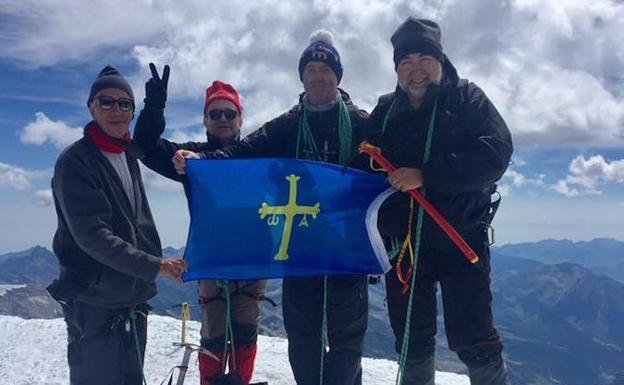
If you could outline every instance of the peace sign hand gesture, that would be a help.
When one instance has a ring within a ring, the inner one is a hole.
[[[153,63],[149,63],[150,70],[152,75],[151,79],[145,84],[145,96],[144,103],[151,108],[160,109],[164,109],[167,97],[167,88],[170,70],[170,66],[166,65],[164,66],[162,78],[158,74],[156,67]]]

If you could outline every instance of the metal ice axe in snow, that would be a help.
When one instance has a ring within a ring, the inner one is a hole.
[[[472,264],[476,264],[480,261],[478,256],[459,234],[431,203],[419,192],[415,189],[406,191],[431,217],[440,227],[460,250]],[[365,141],[359,145],[358,149],[360,153],[365,153],[385,170],[389,174],[397,169],[381,154],[381,152],[379,148]]]
[[[173,343],[174,346],[185,349],[181,364],[171,369],[169,376],[168,385],[173,385],[174,368],[179,370],[176,385],[183,385],[189,366],[191,354],[196,351],[200,354],[204,354],[217,361],[221,360],[212,353],[198,345],[186,342],[186,323],[191,319],[190,312],[190,307],[188,303],[185,302],[180,305],[181,309],[181,319],[182,323],[181,332],[181,339],[180,343]]]

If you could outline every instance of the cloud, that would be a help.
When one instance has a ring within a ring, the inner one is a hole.
[[[523,186],[526,182],[526,180],[525,176],[518,172],[514,170],[510,169],[508,169],[502,178],[511,179],[512,184],[517,187]]]
[[[32,67],[43,67],[67,62],[71,63],[89,58],[89,62],[108,60],[117,52],[125,57],[134,57],[140,68],[137,72],[128,76],[137,94],[137,100],[142,99],[143,85],[149,76],[148,62],[156,62],[159,69],[166,63],[172,65],[169,100],[203,99],[205,89],[215,78],[233,83],[242,94],[246,112],[243,133],[249,132],[297,103],[302,87],[297,71],[299,56],[308,43],[309,34],[322,27],[333,31],[346,69],[342,84],[362,107],[371,110],[380,94],[394,89],[395,80],[389,36],[407,14],[418,14],[423,17],[442,18],[446,4],[431,6],[428,1],[401,1],[390,4],[379,1],[317,1],[313,3],[304,0],[288,2],[234,0],[226,2],[187,1],[182,5],[169,1],[159,2],[145,1],[128,3],[112,0],[104,8],[75,0],[52,5],[26,0],[10,2],[4,10],[8,22],[0,31],[0,44],[6,48],[0,55]]]
[[[37,179],[51,176],[51,170],[29,171],[17,166],[0,162],[0,188],[4,187],[21,191],[31,189],[31,182],[35,179]]]
[[[512,162],[510,163],[516,166],[521,167],[527,165],[527,163],[523,158],[515,157],[516,156],[512,157]]]
[[[602,194],[598,186],[608,183],[624,184],[624,159],[609,162],[601,154],[587,158],[583,156],[578,156],[571,161],[569,167],[569,173],[565,179],[559,180],[553,188],[556,191],[564,195],[595,194]]]
[[[555,184],[551,186],[551,189],[562,195],[570,197],[578,196],[579,195],[579,191],[577,189],[570,187],[569,183],[564,180],[558,180]]]
[[[512,193],[512,188],[510,185],[506,184],[499,184],[497,188],[497,191],[500,193],[501,197],[506,197],[511,195]]]
[[[512,132],[516,145],[547,145],[556,147],[586,145],[607,146],[622,145],[624,136],[624,101],[608,91],[599,79],[588,73],[577,70],[570,70],[543,63],[530,68],[501,70],[496,73],[496,79],[485,79],[484,83],[489,84],[487,91],[501,101],[498,105]],[[514,89],[503,91],[508,94],[504,96],[495,96],[503,92],[501,88],[513,85]],[[523,75],[524,71],[532,72],[529,76]]]
[[[149,169],[141,164],[140,166],[144,185],[147,191],[159,192],[163,192],[167,193],[172,192],[179,193],[184,191],[181,184],[164,177]]]
[[[30,183],[25,170],[21,168],[0,162],[0,187],[8,187],[13,188],[19,190],[26,190],[30,188]]]
[[[155,38],[161,35],[168,15],[174,15],[166,9],[174,2],[159,2],[143,1],[125,2],[120,0],[108,2],[85,2],[74,0],[59,2],[38,2],[34,0],[4,0],[0,13],[0,40],[2,48],[2,56],[15,59],[30,67],[51,66],[63,61],[78,62],[104,56],[112,51],[124,46],[129,47],[150,37]]]
[[[435,19],[442,25],[444,50],[458,68],[461,76],[471,78],[485,90],[507,121],[516,143],[521,146],[620,146],[624,144],[624,51],[620,37],[624,29],[624,4],[610,0],[583,1],[527,0],[406,1],[293,1],[289,2],[232,0],[227,2],[190,1],[179,4],[172,1],[139,1],[127,3],[120,0],[110,0],[105,7],[88,2],[69,0],[61,3],[9,0],[0,12],[0,56],[35,68],[66,63],[102,61],[115,57],[134,58],[140,69],[128,75],[140,101],[144,82],[149,78],[148,62],[156,62],[160,69],[166,62],[172,66],[169,100],[202,99],[205,88],[215,78],[235,84],[242,94],[246,112],[244,132],[257,128],[261,123],[278,115],[295,103],[302,88],[297,71],[298,57],[307,44],[309,34],[322,27],[334,32],[345,70],[342,85],[360,106],[369,110],[375,105],[378,96],[393,89],[396,81],[389,38],[396,27],[410,14]]]
[[[512,187],[535,186],[541,187],[545,185],[544,181],[547,175],[543,174],[539,174],[533,178],[526,177],[525,175],[515,170],[516,169],[509,168],[505,173],[501,179],[503,181],[506,183],[506,193],[510,194]]]
[[[39,190],[34,193],[31,198],[32,198],[33,203],[38,206],[46,207],[50,206],[54,204],[54,201],[53,194],[51,189],[45,189],[43,190]]]
[[[604,159],[602,155],[596,155],[587,159],[583,156],[576,157],[570,164],[569,168],[577,184],[587,188],[594,188],[599,181],[607,181],[617,183],[624,184],[624,159],[614,161],[610,162]]]
[[[51,103],[64,104],[75,105],[76,103],[75,101],[69,100],[65,97],[56,97],[42,96],[26,95],[4,94],[0,94],[0,99],[4,99],[18,101],[40,103]]]
[[[158,44],[135,45],[133,52],[142,69],[135,83],[142,84],[148,75],[147,64],[152,61],[159,63],[159,69],[166,63],[171,64],[172,70],[170,81],[172,97],[203,98],[205,88],[216,78],[234,84],[243,97],[245,112],[244,133],[257,128],[264,122],[275,117],[295,104],[302,89],[297,70],[298,58],[308,42],[309,34],[321,26],[336,31],[336,44],[340,50],[345,70],[345,76],[342,83],[355,98],[367,108],[372,107],[381,89],[392,89],[394,84],[390,46],[387,40],[390,29],[398,24],[399,18],[389,20],[376,14],[376,22],[372,24],[372,15],[365,14],[357,23],[350,10],[323,2],[316,3],[312,6],[306,2],[284,2],[268,4],[260,2],[254,3],[232,1],[229,5],[222,3],[213,4],[209,13],[215,17],[206,17],[206,12],[201,12],[201,18],[185,22],[193,28],[172,26],[169,40]],[[386,62],[386,68],[379,70],[379,62]],[[369,36],[366,40],[357,39],[365,33]],[[372,11],[381,8],[373,3]],[[367,19],[366,26],[358,23]]]
[[[62,149],[82,136],[82,127],[72,128],[62,121],[54,121],[50,119],[42,112],[35,112],[36,120],[25,126],[20,135],[20,139],[22,143],[27,144],[41,145],[47,142],[52,143],[58,149]]]
[[[206,129],[202,127],[194,130],[176,130],[172,133],[168,139],[176,143],[193,142],[206,142]]]
[[[495,102],[511,129],[517,144],[558,146],[595,145],[616,146],[622,144],[624,136],[624,103],[622,92],[624,78],[617,69],[624,65],[624,57],[619,37],[624,29],[624,5],[609,0],[589,2],[577,1],[555,1],[516,0],[492,6],[491,2],[482,2],[472,10],[467,9],[476,5],[473,1],[457,3],[465,12],[455,9],[451,17],[457,31],[472,38],[452,41],[459,51],[460,67],[482,86]],[[481,13],[483,17],[471,17]]]
[[[624,183],[624,159],[616,160],[610,162],[606,160],[600,154],[586,159],[582,156],[576,157],[570,164],[570,170],[573,175],[583,178],[584,180],[582,185],[588,187],[594,187],[597,181],[607,181],[617,183]]]

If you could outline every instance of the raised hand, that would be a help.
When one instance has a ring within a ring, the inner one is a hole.
[[[144,103],[151,108],[164,109],[167,97],[167,89],[170,71],[170,67],[166,64],[163,70],[162,79],[159,75],[154,63],[149,63],[150,70],[152,76],[145,85],[145,96]]]

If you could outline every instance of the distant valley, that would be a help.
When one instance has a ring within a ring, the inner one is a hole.
[[[614,376],[622,370],[624,359],[624,330],[621,326],[624,319],[624,242],[611,239],[597,239],[587,242],[576,242],[551,240],[494,247],[492,261],[492,289],[494,293],[495,322],[505,342],[505,351],[513,383],[518,384],[615,385]],[[42,247],[34,247],[25,251],[0,255],[0,314],[15,315],[25,318],[53,318],[62,316],[59,306],[45,293],[45,286],[58,275],[57,261],[53,253]],[[365,356],[395,359],[393,338],[386,314],[384,285],[380,284],[369,286],[370,301],[369,324],[365,347]],[[189,283],[179,286],[167,280],[158,279],[159,295],[151,301],[156,313],[178,316],[180,302],[187,301],[192,305],[193,318],[198,319],[196,283]],[[266,294],[277,303],[277,308],[265,302],[260,328],[262,334],[272,336],[284,336],[281,308],[281,284],[279,280],[272,280]],[[437,362],[439,370],[464,372],[465,368],[452,352],[447,349],[440,308]],[[184,251],[165,247],[164,256],[180,255]]]

